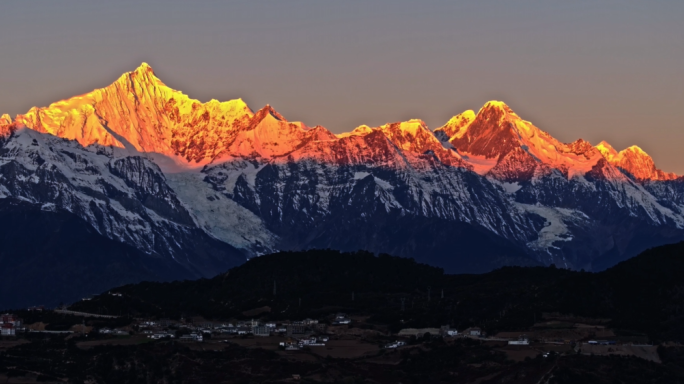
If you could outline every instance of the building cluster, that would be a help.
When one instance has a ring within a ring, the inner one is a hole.
[[[280,342],[280,346],[287,350],[299,350],[306,347],[319,346],[325,346],[329,339],[325,334],[327,330],[327,325],[316,320],[310,319],[305,319],[301,321],[291,321],[279,325],[279,329],[285,332],[279,332],[280,335],[288,336],[288,340],[284,342]],[[351,319],[345,314],[339,312],[332,321],[332,325],[347,325],[351,323]]]
[[[163,339],[168,338],[176,338],[176,332],[171,328],[178,328],[177,322],[166,319],[162,319],[158,321],[146,320],[142,321],[137,324],[138,332],[145,335],[149,338],[155,340]]]
[[[123,329],[116,329],[106,328],[107,327],[99,329],[99,333],[102,334],[121,335],[130,335],[129,331],[127,331]]]
[[[306,338],[314,334],[324,333],[327,325],[316,320],[307,318],[303,320],[280,322],[263,322],[255,320],[232,322],[197,321],[191,322],[162,319],[158,321],[148,320],[141,321],[136,325],[139,332],[152,339],[177,338],[182,341],[202,341],[210,334],[235,335],[239,336],[250,335],[257,337],[267,337],[273,335],[286,336],[298,341],[306,340],[301,343],[305,345],[311,344]],[[335,317],[348,325],[351,321],[345,315],[341,314]],[[114,335],[116,330],[111,330]]]
[[[398,334],[399,336],[408,337],[422,338],[428,335],[432,336],[451,337],[455,337],[460,333],[455,329],[453,329],[446,325],[439,328],[408,328],[400,330]],[[468,330],[464,331],[467,332]]]
[[[0,328],[1,332],[0,332],[2,336],[15,336],[17,331],[23,331],[22,324],[22,320],[15,315],[7,313],[0,315]]]
[[[467,336],[477,337],[481,337],[485,335],[484,334],[481,328],[477,327],[470,327],[472,328],[467,328],[467,329],[463,331],[463,334]]]
[[[328,341],[328,323],[337,328],[330,328],[330,333],[346,332],[343,327],[352,323],[351,318],[343,313],[339,313],[323,321],[307,318],[302,320],[272,321],[265,322],[256,320],[224,322],[218,321],[209,321],[199,318],[174,320],[166,319],[138,319],[133,325],[119,328],[101,328],[95,331],[103,335],[126,336],[136,332],[154,340],[171,339],[188,342],[202,342],[209,338],[215,337],[227,341],[225,336],[242,336],[259,337],[280,336],[279,345],[286,350],[300,350],[308,347],[325,346]],[[438,328],[406,328],[399,331],[397,340],[384,344],[384,349],[395,349],[405,346],[411,340],[438,337],[449,338],[460,337],[502,341],[512,346],[529,346],[533,341],[526,335],[516,335],[512,338],[501,336],[488,337],[480,327],[472,327],[459,331],[446,325]],[[13,313],[0,314],[0,328],[2,336],[11,337],[28,330],[23,327],[22,320]],[[543,339],[535,339],[534,342],[560,344],[577,344],[577,340]],[[31,332],[62,333],[81,333],[86,332],[85,322],[81,331],[77,329],[66,331],[29,330]],[[617,345],[615,340],[590,340],[584,342],[589,345]],[[29,311],[43,311],[44,307],[31,307]]]
[[[173,333],[166,331],[162,330],[162,331],[153,332],[148,330],[144,330],[143,333],[148,335],[147,337],[155,340],[167,338],[175,338],[175,333]]]
[[[529,339],[526,335],[522,335],[516,340],[510,340],[508,341],[508,345],[528,345],[530,344]]]
[[[298,350],[302,349],[306,347],[317,346],[325,346],[329,339],[328,336],[310,336],[309,335],[299,338],[288,338],[288,340],[284,342],[281,342],[278,344],[286,350]]]
[[[349,324],[351,323],[351,319],[346,315],[342,313],[338,313],[340,314],[337,314],[333,322],[333,325],[344,325]]]
[[[385,349],[392,349],[407,345],[406,344],[406,342],[402,341],[395,341],[390,343],[389,343],[384,346]]]
[[[136,325],[138,332],[146,335],[152,339],[177,339],[181,341],[200,342],[204,341],[212,335],[265,337],[274,336],[287,337],[286,341],[279,342],[280,346],[286,350],[300,350],[307,347],[320,346],[325,346],[329,339],[326,335],[328,331],[326,323],[336,326],[349,325],[353,321],[345,314],[339,313],[323,322],[315,319],[308,319],[277,322],[264,322],[256,320],[228,322],[207,321],[202,319],[195,319],[191,321],[183,320],[179,321],[166,319],[156,320],[141,320]],[[460,337],[502,341],[506,342],[510,345],[527,346],[533,341],[526,335],[521,335],[514,338],[488,337],[480,327],[470,327],[460,331],[446,325],[438,328],[407,328],[400,330],[397,335],[399,339],[384,345],[384,349],[395,349],[406,345],[410,338],[421,339],[427,337],[438,337],[449,338]],[[11,315],[2,315],[3,335],[14,335],[11,330],[13,324],[21,324],[19,320]],[[123,329],[114,329],[102,328],[99,333],[115,335],[127,335],[130,331]],[[615,345],[616,341],[600,340],[590,340],[586,344]],[[551,341],[543,339],[539,342],[569,343],[569,341]]]
[[[204,338],[204,334],[202,333],[201,333],[194,332],[189,334],[181,335],[179,339],[181,341],[189,341],[202,342]]]

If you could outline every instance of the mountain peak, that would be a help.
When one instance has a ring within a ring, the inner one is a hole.
[[[496,100],[490,100],[483,105],[482,109],[488,109],[492,108],[499,109],[507,111],[512,111],[508,105],[505,102]]]
[[[128,84],[129,79],[131,83],[148,86],[165,86],[163,82],[155,75],[154,71],[150,65],[144,62],[133,71],[127,73],[121,76],[115,84],[123,82]]]
[[[492,100],[485,103],[479,111],[477,115],[484,114],[492,115],[493,116],[497,116],[501,119],[506,118],[520,119],[516,113],[503,101]]]
[[[637,145],[633,145],[623,150],[618,153],[618,157],[623,158],[623,159],[628,158],[645,163],[652,164],[655,170],[655,166],[651,157]]]
[[[142,62],[141,65],[133,72],[153,72],[153,70],[151,66],[146,62]]]
[[[569,153],[573,153],[577,155],[584,155],[588,159],[594,156],[597,152],[601,152],[597,148],[591,145],[591,143],[581,138],[580,138],[573,142],[565,145],[565,148],[562,147],[560,148],[565,150],[562,152]]]
[[[475,112],[472,110],[468,110],[453,117],[443,126],[435,129],[435,134],[441,136],[447,136],[440,138],[440,140],[447,141],[454,138],[460,138],[467,130],[470,124],[475,120],[476,116]]]
[[[280,114],[268,104],[267,104],[255,113],[250,124],[250,129],[254,128],[266,119],[273,119],[279,122],[287,122],[287,120]]]
[[[521,162],[525,163],[525,172],[530,175],[534,173],[534,168],[542,165],[547,168],[556,169],[569,177],[589,171],[602,155],[587,142],[581,139],[569,144],[562,143],[530,122],[522,119],[504,102],[494,100],[486,103],[478,112],[474,119],[456,132],[451,138],[449,142],[467,161],[474,165],[477,172],[483,174],[492,170],[501,174],[511,175],[513,165]]]
[[[672,173],[667,173],[657,169],[653,160],[643,149],[636,145],[631,146],[619,152],[614,149],[608,142],[602,140],[596,147],[608,162],[630,176],[638,180],[669,180],[678,177]]]
[[[346,138],[352,136],[362,136],[367,135],[373,132],[373,128],[367,125],[364,124],[357,127],[353,130],[350,132],[346,132],[334,135],[338,138]]]
[[[638,146],[637,145],[633,145],[627,148],[620,152],[630,153],[634,153],[635,155],[642,156],[646,156],[650,158],[650,156]]]
[[[488,101],[474,116],[467,112],[454,118],[457,121],[461,120],[464,125],[452,129],[454,134],[449,142],[460,152],[478,156],[483,156],[488,159],[500,158],[515,148],[523,145],[521,141],[523,136],[535,135],[533,131],[540,131],[528,123],[523,121],[504,103],[500,101]]]
[[[614,157],[618,155],[618,153],[609,143],[605,141],[601,141],[596,147],[606,159],[606,160],[611,161]]]
[[[388,129],[399,130],[405,134],[409,134],[414,136],[420,131],[429,131],[426,123],[419,119],[410,119],[412,120],[396,123],[386,124],[380,127],[384,130]]]
[[[635,178],[640,180],[657,178],[657,171],[653,159],[639,147],[635,145],[633,145],[619,152],[617,157],[613,159],[617,166]]]
[[[9,134],[12,130],[13,122],[11,118],[8,114],[3,114],[0,118],[0,136],[5,136]]]
[[[74,140],[85,146],[96,143],[107,146],[128,147],[128,143],[140,152],[151,152],[175,158],[177,156],[188,162],[209,162],[233,136],[236,127],[244,126],[254,115],[242,100],[202,103],[168,87],[156,77],[152,68],[146,63],[142,63],[139,67],[122,75],[112,84],[88,93],[54,103],[44,108],[32,108],[27,114],[17,116],[16,123],[35,130]]]

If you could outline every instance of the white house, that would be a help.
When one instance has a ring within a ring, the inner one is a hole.
[[[1,328],[1,335],[4,336],[14,336],[16,333],[14,325],[9,323],[5,323],[7,324],[2,324],[0,330]]]
[[[349,324],[351,323],[351,319],[348,318],[345,314],[341,313],[339,314],[338,314],[333,322],[334,325],[340,325]]]
[[[385,345],[386,350],[387,349],[392,349],[400,347],[406,345],[406,343],[402,341],[396,341]]]
[[[527,337],[528,336],[523,335],[519,337],[518,340],[512,340],[508,341],[508,345],[529,345],[529,341]]]
[[[194,341],[201,342],[203,341],[203,337],[201,333],[192,333],[190,334],[181,336],[180,339],[182,341]]]

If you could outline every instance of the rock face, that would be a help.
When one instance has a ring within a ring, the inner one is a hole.
[[[241,100],[201,103],[165,86],[146,63],[107,87],[17,116],[0,118],[0,131],[4,135],[0,171],[0,195],[71,212],[86,221],[101,235],[132,246],[145,253],[172,260],[193,276],[208,276],[240,261],[243,253],[249,257],[281,249],[325,247],[347,250],[364,249],[414,258],[447,268],[451,272],[480,272],[504,265],[555,264],[569,268],[602,269],[652,246],[684,239],[684,179],[657,169],[651,158],[635,146],[618,153],[605,142],[595,147],[581,139],[566,145],[522,118],[503,102],[490,101],[477,112],[467,110],[433,132],[419,119],[375,127],[361,126],[348,133],[334,134],[323,127],[288,121],[268,105],[255,113]]]

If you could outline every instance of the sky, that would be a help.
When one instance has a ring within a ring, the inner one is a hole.
[[[201,101],[243,98],[254,111],[268,103],[289,120],[324,126],[337,134],[364,124],[373,126],[414,118],[422,119],[433,129],[443,125],[450,117],[468,109],[478,110],[487,100],[503,100],[522,117],[566,143],[582,138],[595,144],[605,139],[618,150],[637,144],[652,156],[660,169],[684,175],[684,119],[680,118],[684,103],[684,0],[635,1],[625,0],[579,1],[429,1],[384,0],[190,1],[154,0],[80,1],[1,0],[0,9],[0,113],[16,114],[110,84],[123,73],[134,69],[143,61],[150,64],[159,78],[169,86]]]

